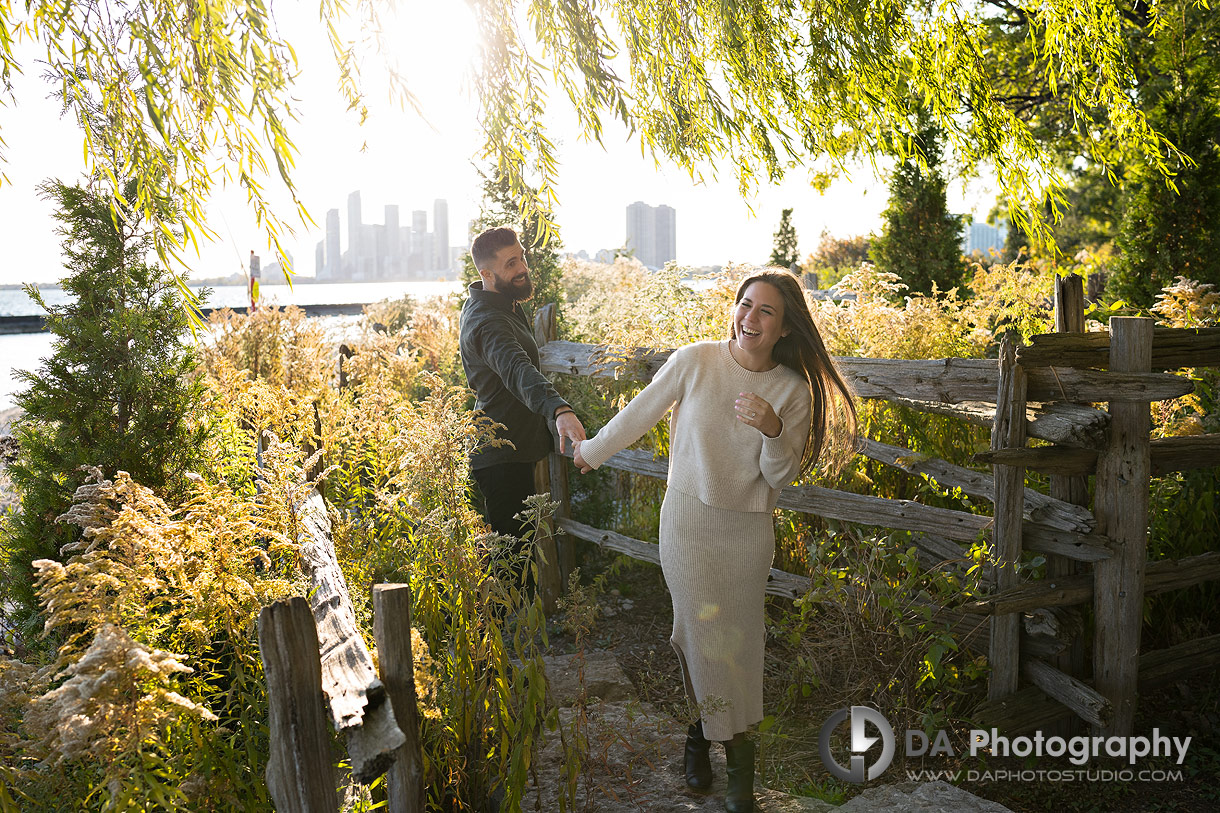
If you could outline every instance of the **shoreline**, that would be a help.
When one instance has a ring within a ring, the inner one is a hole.
[[[291,282],[278,275],[274,278],[260,279],[259,284],[261,288],[278,287],[291,288],[297,285],[354,284],[370,284],[416,282],[457,282],[461,275],[436,272],[436,275],[423,278],[381,279],[370,280],[326,279],[320,280],[312,276],[294,276]],[[246,287],[249,281],[244,277],[232,277],[193,279],[187,281],[188,287]],[[34,284],[41,290],[63,290],[59,281],[53,282],[38,282],[0,283],[0,291],[11,290],[23,290],[27,284]]]

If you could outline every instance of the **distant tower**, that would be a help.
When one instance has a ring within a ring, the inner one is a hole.
[[[365,253],[362,249],[363,235],[360,191],[356,190],[349,194],[348,201],[348,234],[349,238],[348,253],[352,268],[359,269],[361,265],[360,257]]]
[[[411,235],[411,246],[408,264],[409,270],[416,274],[428,270],[432,259],[428,245],[427,212],[423,210],[414,210],[412,214]]]
[[[436,270],[434,266],[435,260],[435,234],[429,232],[416,235],[418,249],[421,265],[421,271],[428,272]]]
[[[327,212],[326,219],[325,260],[325,273],[319,273],[319,278],[325,278],[329,280],[339,279],[342,275],[342,254],[340,244],[340,222],[338,209],[332,209]]]
[[[319,240],[316,245],[315,256],[315,279],[320,280],[325,278],[326,240]]]
[[[390,204],[385,206],[385,220],[384,227],[379,234],[381,272],[380,277],[388,279],[401,279],[404,264],[399,244],[400,229],[399,206]]]
[[[398,245],[397,249],[399,260],[400,278],[407,279],[410,268],[409,259],[411,252],[412,231],[410,227],[404,225],[399,228]]]
[[[376,235],[378,228],[377,224],[365,224],[361,223],[360,247],[361,251],[358,262],[355,266],[358,270],[356,278],[368,281],[376,279],[377,275],[377,240]]]
[[[432,267],[439,270],[448,270],[450,266],[450,259],[448,217],[448,208],[446,199],[436,199],[434,203],[433,224],[433,244],[434,260]]]
[[[663,267],[665,263],[676,259],[676,211],[668,205],[662,204],[654,209],[655,234],[654,257],[658,268]]]
[[[1002,221],[998,227],[985,223],[971,223],[964,231],[962,238],[962,252],[968,256],[978,251],[986,255],[993,249],[1002,252],[1007,234],[1007,224]]]
[[[656,224],[651,206],[638,200],[626,208],[626,248],[634,250],[634,256],[647,267],[658,267],[655,262]]]
[[[655,208],[638,200],[626,208],[626,247],[634,250],[634,255],[641,263],[650,268],[658,269],[663,267],[665,263],[676,259],[676,211],[667,205],[663,204]]]

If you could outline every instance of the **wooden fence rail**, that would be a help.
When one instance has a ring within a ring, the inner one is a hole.
[[[1158,678],[1217,662],[1220,644],[1203,646],[1176,660],[1137,658],[1144,596],[1220,578],[1220,551],[1180,560],[1146,561],[1149,476],[1220,463],[1220,435],[1149,440],[1149,404],[1192,392],[1193,381],[1161,370],[1220,364],[1220,329],[1197,330],[1154,328],[1148,319],[1112,318],[1110,333],[1084,333],[1082,279],[1074,275],[1056,282],[1056,333],[1036,336],[1026,345],[1006,340],[999,359],[900,360],[840,358],[835,360],[860,397],[885,399],[898,406],[992,427],[992,449],[973,460],[993,467],[990,475],[873,440],[861,441],[861,455],[994,503],[994,517],[812,486],[789,486],[781,491],[777,507],[860,524],[910,531],[922,562],[949,569],[966,560],[968,544],[982,539],[991,545],[993,594],[960,608],[934,608],[934,618],[946,622],[965,645],[987,651],[991,667],[989,701],[980,713],[1020,729],[1012,698],[1030,699],[1030,719],[1049,724],[1072,712],[1100,733],[1130,734],[1138,687],[1152,661]],[[672,350],[612,348],[550,340],[539,347],[544,372],[648,382]],[[570,520],[564,458],[553,454],[547,466],[553,496],[562,483],[560,528],[573,536],[644,561],[660,562],[656,545]],[[605,466],[659,479],[667,478],[668,460],[629,449],[610,457]],[[795,599],[809,588],[805,577],[773,570],[766,592]],[[1022,584],[1017,571],[1025,550],[1048,554],[1047,579]],[[1089,653],[1080,637],[1085,624],[1077,606],[1092,602],[1096,634]],[[1025,486],[1025,469],[1052,474],[1050,495]],[[1087,475],[1097,473],[1096,515],[1088,510]],[[1052,441],[1053,446],[1029,448],[1027,437]]]

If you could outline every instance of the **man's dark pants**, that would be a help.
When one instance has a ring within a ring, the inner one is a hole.
[[[524,510],[523,501],[537,492],[534,479],[535,463],[509,462],[473,470],[472,474],[483,496],[485,507],[484,516],[490,526],[498,533],[518,537],[522,536],[522,524],[513,516]]]

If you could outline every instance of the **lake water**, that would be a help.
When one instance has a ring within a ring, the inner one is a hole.
[[[287,305],[369,303],[408,295],[420,299],[446,295],[461,288],[461,282],[450,280],[392,282],[298,284],[293,286],[264,284],[261,288],[260,302]],[[22,289],[0,289],[0,316],[36,315],[43,312]],[[243,285],[211,287],[205,307],[235,307],[248,305],[247,291]],[[51,306],[63,304],[71,299],[61,288],[42,288],[43,299]],[[200,286],[191,285],[192,290],[200,291]]]
[[[408,295],[419,300],[442,296],[461,289],[460,281],[429,281],[299,284],[290,289],[283,285],[265,285],[262,289],[260,302],[282,305],[369,303]],[[18,370],[34,371],[51,351],[53,336],[43,333],[0,335],[0,413],[14,406],[13,395],[25,386],[15,377]],[[0,294],[0,316],[35,315],[42,311],[21,289],[1,289]],[[205,305],[212,307],[234,307],[248,304],[245,286],[219,286],[212,289]],[[44,298],[50,306],[68,301],[68,295],[59,288],[43,289]]]

